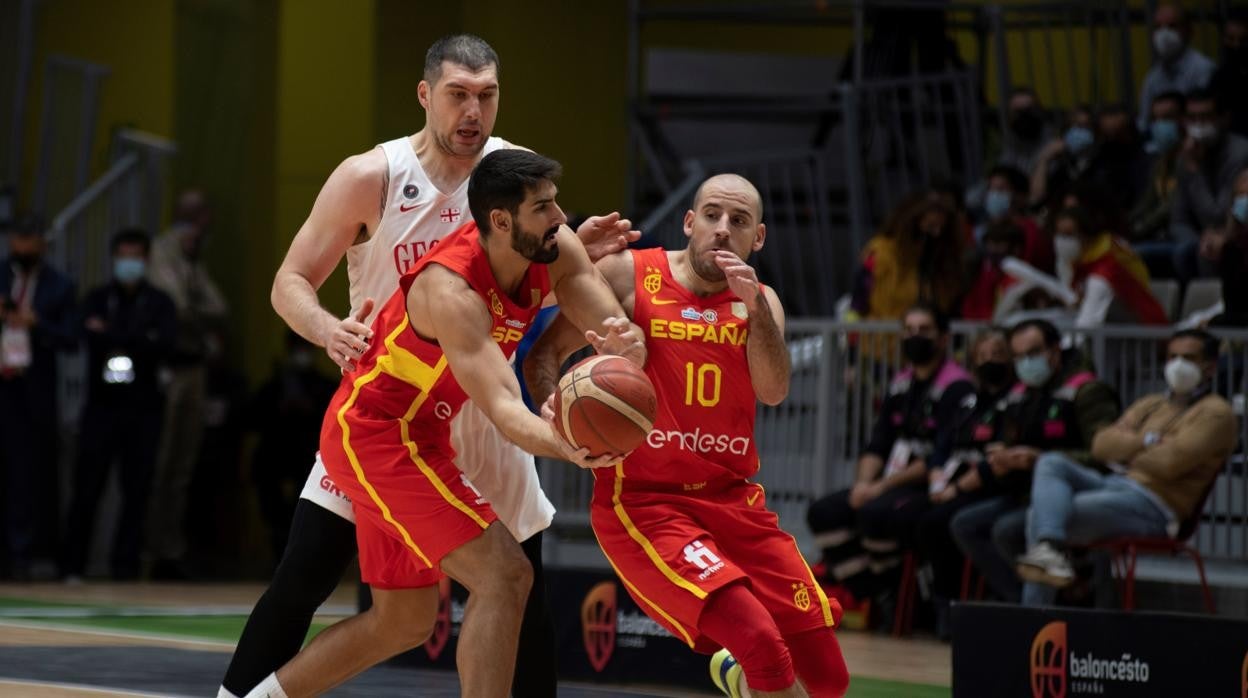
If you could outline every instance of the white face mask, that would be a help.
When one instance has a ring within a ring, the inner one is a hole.
[[[1164,369],[1164,374],[1168,385],[1174,393],[1182,395],[1190,394],[1202,381],[1201,369],[1195,363],[1180,357],[1176,357],[1167,362]]]
[[[1081,252],[1081,244],[1078,239],[1070,236],[1056,236],[1054,239],[1054,249],[1057,259],[1064,262],[1072,262],[1078,258]]]
[[[1164,59],[1168,59],[1178,54],[1183,49],[1183,39],[1179,32],[1174,29],[1168,27],[1164,27],[1156,30],[1153,35],[1153,45],[1158,55]]]

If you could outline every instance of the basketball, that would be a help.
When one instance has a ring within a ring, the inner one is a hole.
[[[627,453],[640,445],[652,427],[657,408],[656,394],[652,383],[643,371],[628,359],[613,355],[595,355],[576,364],[561,378],[554,402],[555,424],[561,435],[577,448],[586,447],[593,456]]]

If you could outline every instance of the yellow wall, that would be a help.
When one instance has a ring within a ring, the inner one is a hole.
[[[106,168],[110,132],[118,126],[131,126],[170,138],[173,131],[173,3],[168,0],[130,0],[118,3],[89,0],[50,0],[37,4],[31,87],[27,104],[25,150],[23,164],[24,199],[28,204],[38,160],[38,145],[42,130],[42,108],[44,71],[48,54],[58,54],[106,65],[113,71],[103,82],[89,180]]]

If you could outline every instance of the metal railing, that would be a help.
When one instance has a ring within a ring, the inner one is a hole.
[[[805,521],[805,510],[817,497],[852,484],[857,458],[868,439],[890,379],[901,365],[896,323],[874,322],[849,324],[817,319],[791,319],[786,330],[793,371],[790,395],[782,405],[758,409],[756,436],[763,468],[755,479],[766,487],[769,506],[779,515],[783,527],[797,538],[804,551],[815,553]],[[1217,331],[1225,346],[1213,388],[1231,401],[1238,416],[1238,446],[1210,496],[1194,543],[1208,557],[1248,562],[1248,467],[1243,453],[1248,440],[1248,422],[1244,416],[1244,395],[1248,380],[1248,330]],[[1099,378],[1117,390],[1125,408],[1139,397],[1164,390],[1162,370],[1167,329],[1131,326],[1106,326],[1080,331]],[[542,483],[557,508],[555,538],[586,539],[592,477],[560,463],[547,462],[542,465]],[[971,340],[987,326],[976,323],[954,323],[951,333],[953,355],[964,362]]]
[[[82,293],[110,279],[108,246],[111,236],[123,227],[138,226],[154,235],[158,232],[169,176],[169,160],[177,149],[173,143],[157,136],[133,130],[123,130],[116,135],[113,145],[112,164],[103,174],[78,194],[52,219],[48,235],[48,254],[51,262],[76,282]],[[84,394],[85,357],[79,353],[62,356],[58,393],[62,424],[72,428],[80,410]]]
[[[39,158],[32,205],[34,211],[47,212],[61,209],[87,187],[90,171],[91,155],[95,140],[101,88],[104,78],[112,71],[106,66],[64,56],[54,55],[47,58],[44,75]]]
[[[20,167],[24,142],[23,138],[26,106],[30,80],[34,33],[35,0],[19,0],[15,2],[0,3],[0,169],[0,183],[16,184],[20,176]]]

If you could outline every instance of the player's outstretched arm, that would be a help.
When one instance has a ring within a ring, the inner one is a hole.
[[[560,304],[561,312],[582,332],[593,331],[602,336],[608,335],[611,330],[607,322],[609,318],[628,318],[616,294],[603,275],[590,261],[585,249],[569,228],[562,226],[558,233],[559,258],[549,266],[554,293]],[[627,354],[628,358],[643,367],[646,359],[643,351],[636,354]],[[632,324],[632,330],[639,337],[645,337],[638,326]]]
[[[533,414],[523,402],[517,378],[497,344],[490,336],[491,318],[485,304],[461,277],[439,267],[433,267],[408,291],[408,316],[421,312],[412,299],[419,294],[426,294],[423,306],[436,340],[442,348],[451,371],[468,396],[487,416],[507,438],[534,455],[565,459],[585,468],[601,467],[613,463],[616,457],[589,458],[587,449],[575,449],[555,433],[551,423]]]
[[[769,405],[780,404],[788,394],[790,377],[790,359],[783,335],[785,318],[782,306],[773,290],[758,283],[754,269],[730,251],[719,250],[715,259],[716,264],[723,270],[730,288],[744,303],[749,316],[749,335],[746,343],[749,368],[753,388],[759,401]]]
[[[590,216],[578,227],[576,234],[584,246],[591,261],[595,262],[626,249],[628,244],[640,239],[640,231],[632,229],[630,220],[622,218],[618,212],[613,212],[604,216]]]
[[[530,348],[526,356],[523,367],[525,382],[534,404],[541,405],[554,392],[558,384],[561,367],[573,353],[587,344],[584,334],[577,329],[567,317],[560,312]]]
[[[271,292],[271,302],[276,312],[300,335],[325,349],[332,360],[344,369],[353,369],[354,362],[366,349],[372,332],[357,318],[339,319],[321,306],[316,292],[352,245],[366,238],[380,220],[388,187],[388,168],[384,153],[375,149],[366,153],[348,158],[335,169],[322,188],[307,219],[296,235],[275,277]]]

